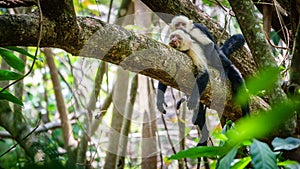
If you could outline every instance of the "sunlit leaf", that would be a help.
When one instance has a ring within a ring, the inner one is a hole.
[[[0,100],[6,100],[17,104],[23,106],[23,104],[21,100],[20,100],[9,92],[8,91],[4,91],[0,93]],[[3,89],[1,88],[0,88],[1,91]]]
[[[4,46],[6,47],[2,47],[13,51],[14,51],[18,52],[26,56],[28,56],[33,59],[34,59],[34,55],[31,54],[22,48],[21,48],[14,46]]]
[[[172,162],[172,160],[168,159],[170,158],[164,157],[163,160],[165,165],[169,166]]]
[[[222,157],[218,166],[217,169],[230,169],[231,164],[235,157],[237,153],[238,149],[237,145],[236,147],[232,148],[224,157]]]
[[[217,139],[224,142],[228,140],[228,139],[225,134],[224,134],[220,132],[213,132],[212,135],[213,138],[216,139]]]
[[[22,77],[22,75],[15,72],[14,72],[7,70],[0,70],[0,80],[14,80],[18,79]]]
[[[169,159],[173,159],[172,160],[176,159],[189,158],[206,157],[212,157],[221,156],[225,154],[226,152],[224,148],[223,147],[209,146],[198,146],[200,147],[196,147],[181,151],[176,154],[169,157]]]
[[[253,143],[250,148],[250,152],[251,154],[253,167],[257,169],[274,169],[278,168],[276,162],[276,157],[267,144],[259,141],[258,140],[254,140]]]
[[[288,160],[287,161],[279,162],[277,164],[278,166],[282,166],[287,169],[299,169],[300,168],[300,164],[296,161]]]
[[[247,157],[245,157],[241,159],[232,166],[231,169],[244,169],[251,161],[251,157],[249,156]]]
[[[280,103],[274,106],[273,105],[273,109],[266,112],[259,113],[259,115],[255,116],[248,117],[241,119],[237,122],[235,126],[236,126],[234,130],[229,130],[226,134],[228,138],[227,146],[230,148],[235,145],[247,140],[254,138],[262,138],[266,136],[278,128],[279,126],[293,115],[296,108],[300,106],[295,103],[296,102],[286,101],[287,102]]]
[[[252,79],[247,80],[247,87],[250,93],[254,94],[255,95],[261,91],[266,89],[271,90],[273,87],[274,89],[274,84],[276,81],[280,72],[278,68],[270,68],[266,70],[261,72],[258,76]]]
[[[5,60],[8,65],[17,70],[21,72],[23,71],[25,66],[22,60],[16,56],[11,52],[4,49],[0,48],[0,54],[4,60]]]
[[[276,137],[272,142],[272,146],[273,146],[275,151],[280,150],[291,150],[299,147],[300,145],[300,139],[296,138],[290,137],[284,139]]]

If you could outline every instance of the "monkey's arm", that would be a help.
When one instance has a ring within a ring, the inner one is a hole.
[[[197,105],[201,96],[205,89],[208,83],[209,79],[209,75],[207,71],[205,69],[204,73],[197,73],[195,76],[196,79],[190,96],[187,103],[187,107],[190,109],[193,109],[197,108]]]

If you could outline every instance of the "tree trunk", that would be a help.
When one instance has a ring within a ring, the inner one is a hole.
[[[118,160],[118,169],[123,169],[125,165],[125,159],[127,148],[128,140],[128,136],[130,129],[131,122],[133,110],[134,105],[136,97],[138,84],[138,76],[139,75],[135,74],[131,81],[131,85],[129,97],[127,100],[125,111],[125,112],[122,125],[120,143],[120,147],[118,155],[119,155]]]
[[[154,100],[154,97],[153,99],[151,93],[153,93],[152,89],[151,89],[149,84],[149,80],[145,77],[140,76],[139,79],[139,84],[146,84],[144,85],[139,87],[140,104],[141,110],[144,114],[142,130],[142,169],[156,169],[157,167],[157,147],[156,134],[157,130],[155,112],[155,108],[153,107],[155,98]]]
[[[64,98],[62,93],[62,89],[60,83],[58,71],[54,62],[52,50],[53,49],[47,48],[43,50],[45,51],[44,52],[48,66],[50,71],[51,79],[53,87],[56,100],[56,104],[60,117],[64,142],[64,146],[66,147],[68,154],[68,165],[75,167],[74,166],[76,160],[74,151],[78,144],[74,137],[71,124],[70,123],[68,116],[68,110],[66,107]]]
[[[116,84],[115,89],[113,96],[113,101],[114,105],[112,118],[111,122],[111,126],[109,134],[109,139],[107,152],[105,160],[104,169],[115,169],[117,160],[117,156],[119,145],[119,141],[124,112],[125,110],[126,101],[127,97],[128,85],[129,73],[121,68],[118,68]]]

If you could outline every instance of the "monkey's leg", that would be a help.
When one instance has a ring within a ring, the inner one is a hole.
[[[200,102],[199,105],[198,110],[194,110],[193,116],[192,120],[194,125],[198,125],[201,131],[201,136],[200,140],[197,145],[198,146],[207,146],[207,141],[209,136],[209,132],[207,128],[206,121],[206,108],[203,103]],[[205,157],[203,157],[203,160],[206,168],[209,168],[209,163],[207,158]],[[198,158],[198,160],[197,169],[200,168],[201,158]]]
[[[191,94],[187,103],[187,107],[191,110],[192,109],[196,109],[197,105],[199,101],[199,99],[204,91],[208,83],[209,77],[209,75],[206,69],[203,74],[196,74],[196,80]]]
[[[201,131],[201,136],[200,140],[197,145],[198,146],[205,146],[207,145],[207,141],[209,136],[209,132],[207,128],[206,121],[206,108],[203,103],[200,102],[199,105],[198,110],[196,109],[195,108],[192,120],[194,125],[198,125]]]
[[[227,58],[230,58],[230,55],[235,51],[242,47],[245,43],[245,39],[244,39],[243,35],[239,34],[234,34],[236,35],[233,35],[224,43],[220,49],[221,49]]]

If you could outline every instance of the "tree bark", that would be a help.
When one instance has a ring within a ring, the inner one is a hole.
[[[257,64],[261,71],[273,69],[274,70],[278,70],[278,67],[275,58],[272,53],[265,37],[260,23],[258,18],[254,12],[254,6],[253,2],[249,0],[241,1],[229,0],[231,6],[236,14],[237,19],[253,56]],[[274,83],[271,90],[266,91],[270,97],[270,101],[273,105],[286,99],[285,93],[281,90],[281,86],[282,82],[281,81],[280,74],[278,74]],[[292,118],[285,122],[284,125],[278,133],[283,136],[288,136],[295,132],[296,123],[296,119]]]

